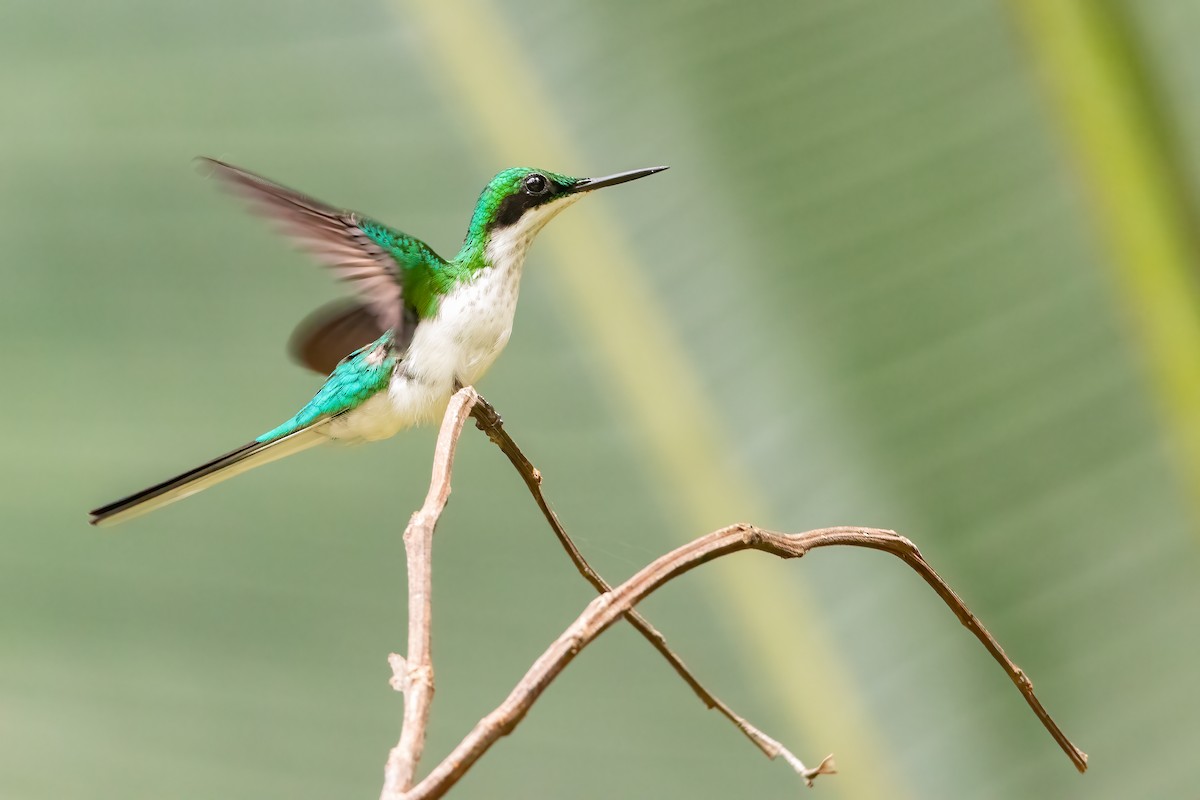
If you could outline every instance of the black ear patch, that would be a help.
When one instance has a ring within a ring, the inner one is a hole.
[[[553,200],[571,188],[548,178],[540,173],[535,172],[529,174],[522,182],[520,189],[504,198],[498,207],[493,227],[505,227],[516,223],[523,215],[528,210]]]
[[[497,210],[493,226],[500,227],[506,227],[515,223],[519,220],[526,210],[541,202],[546,198],[538,197],[531,197],[522,192],[516,192],[504,198],[501,202]]]

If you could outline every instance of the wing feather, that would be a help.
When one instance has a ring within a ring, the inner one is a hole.
[[[343,298],[320,307],[299,323],[289,340],[288,350],[293,359],[319,374],[328,375],[345,356],[377,340],[384,332],[376,318],[365,304],[350,298]],[[410,309],[406,309],[399,325],[393,329],[392,348],[398,352],[407,350],[417,323],[415,313]]]
[[[333,271],[339,279],[349,282],[375,320],[377,330],[399,329],[404,322],[405,308],[403,292],[405,270],[434,269],[446,263],[424,243],[387,228],[352,211],[338,209],[251,172],[214,159],[202,158],[224,185],[247,202],[252,211],[272,221],[277,229]],[[383,244],[362,228],[368,222],[373,233],[384,235]]]

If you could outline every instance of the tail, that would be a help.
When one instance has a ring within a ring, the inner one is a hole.
[[[177,476],[119,500],[91,511],[90,524],[101,526],[113,525],[151,511],[206,489],[218,483],[266,463],[304,450],[327,440],[317,430],[319,423],[267,442],[254,441]]]

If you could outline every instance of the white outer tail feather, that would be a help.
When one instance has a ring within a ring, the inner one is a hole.
[[[117,524],[147,513],[197,493],[226,480],[262,465],[300,452],[329,440],[318,430],[329,421],[324,420],[318,423],[280,438],[215,471],[195,477],[165,491],[93,521],[98,527],[106,527]]]

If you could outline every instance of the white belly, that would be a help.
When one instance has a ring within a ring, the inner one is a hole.
[[[356,408],[332,419],[329,423],[318,429],[320,433],[345,443],[355,443],[385,439],[414,424],[403,415],[398,413],[385,392],[381,392],[371,397]]]
[[[502,351],[510,337],[517,298],[517,279],[511,272],[490,268],[483,271],[470,283],[442,299],[436,317],[420,322],[407,352],[392,377],[387,391],[375,395],[353,410],[334,419],[320,431],[331,438],[347,442],[373,441],[388,438],[406,428],[439,420],[457,384],[472,385],[480,379]]]
[[[483,270],[469,283],[459,287],[441,300],[436,316],[420,323],[402,363],[392,378],[388,393],[395,412],[404,419],[405,426],[434,421],[441,416],[457,382],[463,385],[472,385],[482,378],[508,342],[511,334],[518,292],[519,268],[492,267]]]
[[[462,285],[442,299],[435,317],[420,324],[404,362],[410,374],[424,376],[432,381],[453,383],[455,379],[464,385],[471,385],[484,375],[508,342],[512,329],[518,293],[519,268],[489,267],[481,271],[469,283]]]
[[[472,385],[482,378],[506,345],[511,335],[524,255],[533,236],[551,215],[569,203],[566,199],[553,208],[522,218],[521,223],[494,234],[487,245],[486,258],[491,265],[441,299],[435,317],[421,321],[405,356],[393,376],[388,389],[328,425],[328,436],[346,440],[375,440],[390,437],[404,428],[440,420],[456,384]]]

